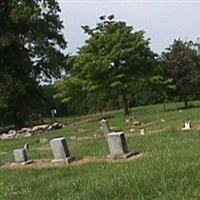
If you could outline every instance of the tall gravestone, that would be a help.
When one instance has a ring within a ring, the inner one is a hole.
[[[100,124],[102,128],[104,134],[107,139],[108,135],[111,131],[109,126],[107,120],[103,119],[100,121]]]
[[[27,151],[26,149],[22,148],[18,149],[16,149],[13,151],[15,160],[15,163],[24,164],[28,164],[32,162],[32,160],[28,160]]]
[[[110,159],[127,158],[133,155],[135,154],[132,152],[128,152],[127,142],[126,141],[125,134],[122,132],[113,132],[108,134],[108,142],[110,153],[108,156],[109,160]]]
[[[55,138],[50,141],[50,145],[54,156],[54,160],[52,160],[52,162],[59,163],[63,163],[70,164],[70,162],[71,162],[76,158],[73,156],[71,156],[67,145],[66,139],[63,137],[59,137],[61,138]]]

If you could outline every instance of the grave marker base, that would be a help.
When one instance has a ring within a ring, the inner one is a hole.
[[[130,153],[122,154],[118,154],[114,155],[110,154],[107,156],[107,159],[115,160],[120,159],[127,159],[131,157],[140,154],[137,152],[128,152]]]
[[[24,162],[14,162],[10,165],[14,165],[12,166],[17,165],[27,165],[33,163],[33,160],[28,160]]]
[[[74,156],[70,156],[70,157],[58,159],[55,159],[50,162],[54,163],[63,164],[67,164],[67,165],[74,161],[75,161],[75,157]]]

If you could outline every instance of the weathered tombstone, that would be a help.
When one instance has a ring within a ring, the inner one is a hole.
[[[103,119],[100,121],[100,124],[102,128],[104,134],[107,139],[108,134],[111,132],[111,131],[109,126],[107,120]]]
[[[108,134],[108,143],[110,151],[110,155],[109,153],[108,158],[110,159],[127,158],[133,155],[135,153],[131,152],[128,152],[128,149],[126,141],[125,134],[122,132],[113,132]]]
[[[27,150],[29,149],[29,146],[26,142],[24,145],[24,149]]]
[[[191,130],[191,121],[186,121],[184,125],[184,129],[183,127],[182,130]]]
[[[189,130],[191,129],[191,121],[187,121],[186,123],[185,121],[185,128]]]
[[[75,159],[75,157],[70,155],[66,140],[64,137],[59,137],[61,138],[55,138],[50,141],[51,148],[54,156],[54,160],[51,161],[53,162],[58,163],[62,163],[71,164],[69,163]]]
[[[140,135],[145,135],[145,129],[140,129]]]
[[[18,149],[16,149],[13,151],[15,160],[15,163],[26,164],[28,164],[32,162],[32,160],[28,160],[27,152],[26,149],[22,148]]]

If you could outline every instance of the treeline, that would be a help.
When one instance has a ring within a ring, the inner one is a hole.
[[[132,27],[121,21],[115,21],[114,15],[100,17],[100,21],[94,28],[87,25],[82,27],[88,38],[83,46],[79,48],[76,55],[64,55],[62,50],[66,48],[67,44],[61,32],[63,28],[62,22],[59,17],[60,8],[56,0],[28,1],[23,0],[17,1],[13,1],[1,0],[0,5],[0,84],[0,126],[4,126],[9,124],[13,124],[17,127],[23,126],[28,122],[41,119],[43,117],[49,117],[51,109],[56,109],[59,116],[79,115],[96,112],[101,112],[114,109],[123,108],[125,116],[130,113],[130,107],[149,104],[160,103],[164,103],[170,101],[183,101],[186,108],[189,100],[199,99],[200,59],[200,46],[199,42],[176,40],[160,55],[152,51],[150,47],[150,39],[145,37],[144,31],[135,31]],[[51,79],[57,80],[52,84],[44,85],[45,82],[50,83]],[[65,75],[60,76],[64,71]]]
[[[106,110],[110,110],[123,107],[125,116],[129,114],[129,108],[134,106],[158,103],[163,103],[165,108],[165,103],[169,101],[183,101],[186,108],[189,100],[199,99],[200,69],[200,43],[191,41],[183,41],[180,39],[175,40],[160,56],[151,50],[149,45],[150,39],[146,39],[143,31],[134,31],[133,27],[128,25],[124,22],[114,20],[114,16],[112,15],[107,17],[105,16],[100,17],[100,22],[93,28],[86,26],[82,27],[85,33],[88,34],[89,38],[75,56],[71,56],[67,59],[65,68],[67,75],[54,84],[55,92],[54,97],[70,107],[70,112],[77,115],[90,112],[101,112]]]

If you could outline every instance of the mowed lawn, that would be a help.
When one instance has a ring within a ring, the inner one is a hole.
[[[134,126],[132,122],[126,123],[122,110],[104,113],[103,116],[109,117],[108,122],[113,130],[122,130],[128,134],[127,139],[129,151],[137,151],[143,153],[140,158],[127,161],[113,162],[102,161],[100,162],[95,162],[50,168],[5,168],[4,164],[14,162],[13,149],[21,147],[27,142],[30,147],[29,152],[29,157],[34,160],[43,159],[53,160],[53,155],[49,146],[49,142],[45,143],[41,143],[41,138],[45,138],[49,140],[55,137],[65,136],[69,146],[70,152],[78,159],[89,157],[97,158],[105,158],[109,153],[107,142],[102,136],[98,121],[89,122],[82,117],[83,122],[60,130],[45,133],[29,138],[25,138],[0,141],[0,199],[12,200],[23,199],[47,200],[52,199],[58,200],[65,199],[79,200],[112,199],[131,199],[136,200],[159,199],[200,199],[200,131],[194,130],[185,132],[181,131],[184,121],[191,120],[195,128],[200,124],[200,102],[193,102],[194,107],[185,110],[180,108],[182,104],[178,103],[167,104],[167,111],[164,113],[162,105],[155,105],[133,108],[132,113],[142,124],[141,128],[145,128],[146,132],[145,136],[138,135],[140,128]],[[87,117],[97,117],[98,115],[92,115]],[[60,119],[65,122],[68,118]]]

